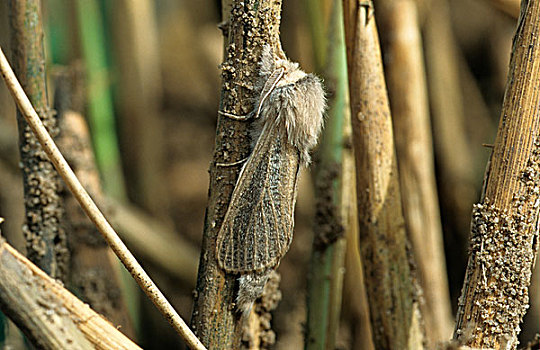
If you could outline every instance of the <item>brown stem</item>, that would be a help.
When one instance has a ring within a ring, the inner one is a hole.
[[[498,133],[484,184],[484,192],[481,203],[476,205],[473,211],[470,253],[465,279],[459,304],[454,338],[464,345],[475,347],[487,347],[497,349],[516,349],[520,322],[529,304],[528,289],[538,247],[538,233],[540,170],[540,80],[540,44],[538,40],[540,33],[540,2],[524,0],[522,4],[521,14],[514,40],[513,49]]]
[[[455,242],[454,254],[449,257],[454,264],[464,266],[466,257],[465,253],[467,244],[470,221],[470,209],[477,197],[477,186],[474,168],[476,157],[475,149],[471,147],[466,136],[465,114],[459,71],[459,56],[450,18],[449,0],[431,0],[432,4],[426,18],[424,29],[424,38],[426,58],[426,63],[433,132],[434,148],[438,166],[440,202],[443,222],[450,226],[450,233],[454,235],[445,237],[451,242]]]
[[[67,272],[69,258],[64,230],[58,225],[64,213],[59,194],[61,187],[60,179],[54,168],[21,113],[17,113],[19,136],[19,144],[23,176],[26,217],[23,230],[27,244],[27,254],[29,258],[45,271],[53,277],[64,279]],[[48,105],[45,70],[45,61],[43,45],[43,32],[40,0],[16,0],[10,2],[11,42],[14,68],[38,113],[43,123],[54,137],[57,133],[56,120]]]
[[[386,67],[386,74],[392,113],[404,214],[408,235],[412,244],[420,282],[425,300],[422,306],[422,313],[427,324],[426,333],[429,343],[428,348],[434,348],[438,341],[446,340],[451,336],[453,322],[451,310],[437,192],[435,181],[431,128],[423,54],[417,11],[416,1],[408,0],[380,1],[381,6],[377,8],[377,19],[381,18],[383,38],[386,55],[391,58]]]
[[[247,158],[249,149],[249,140],[247,136],[247,123],[237,121],[219,115],[218,119],[213,160],[210,170],[209,198],[207,206],[194,309],[191,322],[193,329],[207,347],[214,349],[224,349],[239,348],[242,338],[242,325],[234,306],[237,288],[237,276],[224,274],[218,267],[216,257],[216,237],[224,217],[241,166],[219,167],[215,163],[232,163]],[[253,107],[253,84],[258,71],[258,64],[263,44],[269,44],[275,53],[283,56],[279,39],[279,30],[281,7],[281,1],[259,0],[238,1],[223,1],[223,9],[231,9],[231,13],[225,13],[224,20],[221,25],[228,37],[226,41],[224,60],[222,64],[222,85],[220,109],[238,115],[247,115]]]
[[[347,48],[354,148],[356,158],[358,215],[360,234],[360,248],[370,310],[375,349],[422,349],[424,345],[423,326],[406,249],[406,235],[403,218],[390,112],[385,85],[378,36],[371,2],[363,2],[344,0],[344,13]]]

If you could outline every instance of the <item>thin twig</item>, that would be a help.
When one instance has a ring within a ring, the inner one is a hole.
[[[116,233],[79,181],[51,138],[18,81],[9,64],[1,48],[0,49],[0,70],[8,88],[29,125],[52,162],[88,216],[94,223],[109,245],[142,289],[152,301],[158,309],[192,349],[206,349],[195,336],[155,284],[143,269]]]
[[[116,229],[121,238],[134,253],[142,259],[147,260],[177,279],[185,283],[191,288],[195,285],[197,276],[198,252],[194,246],[181,238],[181,234],[172,230],[160,223],[158,219],[141,210],[121,202],[116,201],[104,194],[102,203],[95,197],[97,204],[110,208],[109,221]],[[18,167],[18,159],[16,155],[16,136],[15,128],[0,119],[0,149],[4,150],[0,154],[0,177],[5,183],[8,170],[13,173]],[[11,192],[22,193],[22,184],[17,188],[3,185],[3,189],[8,187]],[[17,231],[5,228],[4,234]],[[5,225],[21,225],[21,223],[12,224],[10,219]],[[14,211],[16,206],[6,206]],[[0,196],[0,203],[3,195],[7,195],[3,192]],[[13,245],[12,240],[8,236],[8,241]],[[148,236],[147,232],[152,232],[152,237]],[[3,212],[7,218],[11,216]],[[16,248],[20,246],[14,244]]]

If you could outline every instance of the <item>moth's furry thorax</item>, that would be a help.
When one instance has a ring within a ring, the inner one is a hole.
[[[278,82],[274,90],[264,102],[258,101],[257,105],[261,104],[260,120],[252,133],[254,140],[257,139],[265,123],[274,118],[284,121],[288,140],[299,152],[301,163],[306,166],[310,161],[309,153],[316,145],[323,126],[323,116],[326,106],[325,95],[321,80],[313,74],[307,74],[299,68],[298,64],[284,59],[274,59],[271,53],[265,48],[262,55],[259,84],[261,88],[272,72],[280,68],[284,69],[283,77]]]

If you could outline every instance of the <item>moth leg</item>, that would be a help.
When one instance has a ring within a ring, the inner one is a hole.
[[[250,113],[246,115],[237,115],[229,113],[222,111],[218,111],[218,114],[222,115],[234,120],[241,121],[246,121],[253,118],[253,113]]]
[[[243,159],[242,159],[238,161],[229,163],[221,163],[217,162],[214,164],[218,167],[230,167],[238,165],[245,163],[248,159],[248,157]]]

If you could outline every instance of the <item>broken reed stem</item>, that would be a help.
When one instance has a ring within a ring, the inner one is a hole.
[[[0,237],[0,302],[2,309],[30,339],[32,343],[42,349],[85,349],[116,350],[141,349],[117,329],[114,325],[97,313],[31,262],[2,239]]]
[[[439,211],[432,146],[432,140],[425,71],[424,67],[422,41],[418,19],[416,0],[398,0],[396,1],[384,1],[385,6],[379,7],[376,16],[382,20],[383,26],[385,54],[392,58],[386,68],[386,75],[392,113],[403,207],[408,236],[412,244],[419,278],[425,300],[421,306],[426,325],[426,336],[429,341],[428,348],[435,348],[437,342],[446,340],[451,336],[453,323],[446,269],[442,230]]]
[[[206,349],[199,341],[134,257],[108,222],[75,175],[50,136],[16,78],[1,48],[0,49],[0,69],[7,86],[21,111],[45,151],[79,203],[123,264],[158,309],[192,349]]]
[[[356,173],[359,227],[360,231],[360,249],[370,310],[375,349],[422,349],[424,341],[422,320],[406,247],[406,235],[403,218],[390,111],[385,84],[379,43],[372,3],[366,4],[353,0],[344,0],[344,13],[349,81],[353,142],[356,160]]]
[[[519,327],[529,303],[528,289],[538,248],[538,229],[540,194],[540,7],[540,1],[523,1],[520,17],[515,35],[507,83],[498,131],[491,159],[486,174],[482,201],[473,208],[469,260],[461,296],[459,302],[454,338],[462,345],[476,347],[500,349],[516,349],[518,341]]]

